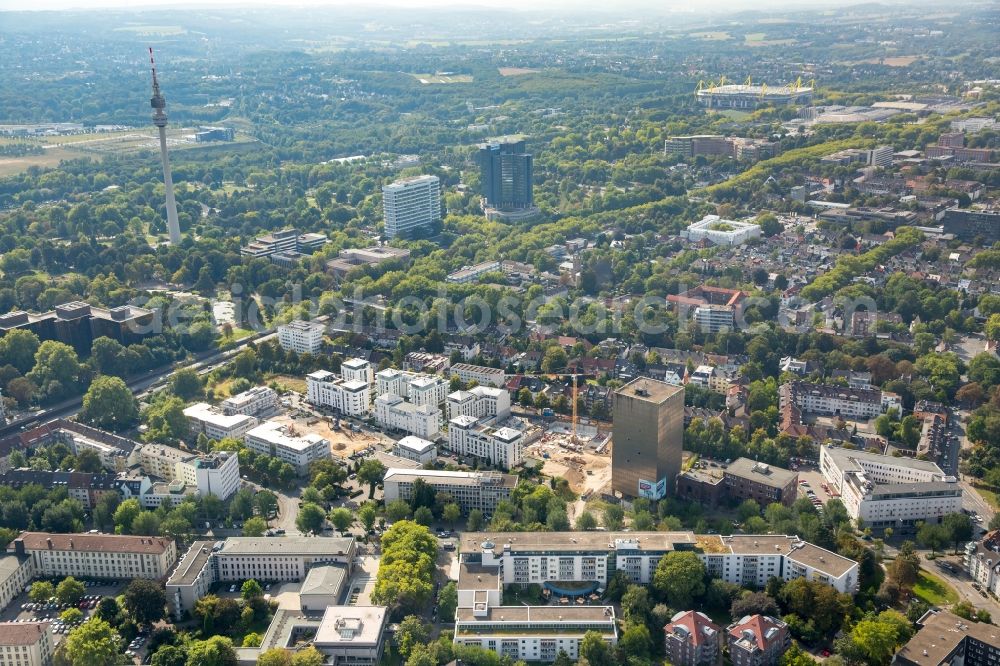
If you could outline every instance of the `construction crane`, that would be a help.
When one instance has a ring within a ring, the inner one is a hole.
[[[574,444],[578,443],[577,429],[578,415],[578,374],[574,372],[573,377],[572,406],[572,440]]]

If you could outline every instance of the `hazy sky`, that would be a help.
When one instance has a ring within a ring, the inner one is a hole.
[[[235,7],[262,6],[308,7],[327,6],[374,7],[390,5],[410,7],[497,7],[511,9],[530,9],[535,10],[580,8],[612,10],[616,9],[646,7],[662,10],[673,9],[682,11],[728,9],[759,9],[792,5],[801,9],[839,5],[857,4],[863,0],[759,0],[710,0],[704,3],[693,3],[688,0],[327,0],[42,0],[0,0],[0,10],[48,10],[113,8],[118,9],[181,6],[189,8],[200,6],[210,7],[231,6]]]

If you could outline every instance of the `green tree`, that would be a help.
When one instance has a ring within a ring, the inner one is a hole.
[[[393,500],[386,505],[386,509],[385,511],[387,520],[393,523],[404,520],[410,515],[410,506],[405,500]]]
[[[143,437],[148,441],[166,443],[174,443],[185,438],[189,432],[189,427],[187,419],[184,415],[184,402],[176,396],[155,401],[142,414],[143,420],[147,427],[147,431]]]
[[[55,595],[59,603],[75,605],[81,600],[85,593],[85,585],[71,576],[67,576],[56,586]]]
[[[311,532],[317,534],[321,533],[326,517],[322,508],[315,504],[309,503],[305,503],[299,510],[296,520],[296,525],[300,531],[306,533]]]
[[[480,531],[484,525],[484,517],[482,511],[478,509],[474,509],[470,511],[466,524],[467,530],[473,532]]]
[[[242,532],[245,537],[262,537],[268,528],[267,522],[262,518],[257,515],[246,520],[243,524]]]
[[[83,371],[77,355],[73,348],[61,342],[47,340],[40,345],[35,355],[35,364],[28,377],[39,389],[41,395],[48,399],[55,400],[64,398],[70,395],[77,394]]]
[[[241,647],[259,647],[263,641],[263,636],[256,632],[251,632],[245,635],[241,643]]]
[[[97,617],[111,624],[116,624],[118,620],[121,610],[118,603],[114,597],[103,597],[100,601],[97,606],[95,613]]]
[[[602,519],[603,524],[606,529],[612,531],[620,530],[624,524],[624,509],[618,504],[609,504],[604,508]]]
[[[40,341],[36,333],[23,329],[11,329],[0,340],[0,366],[11,365],[21,374],[27,374],[35,364],[35,357],[40,345]]]
[[[929,523],[925,523],[918,529],[917,538],[918,542],[932,550],[932,554],[941,549],[950,541],[950,533],[944,525]]]
[[[163,619],[165,615],[165,608],[167,601],[164,590],[159,583],[148,579],[133,579],[126,588],[123,597],[123,602],[125,610],[137,625],[148,626]]]
[[[431,626],[424,623],[417,615],[409,615],[402,620],[396,633],[396,640],[400,655],[405,659],[409,657],[413,649],[417,645],[426,644],[431,636]]]
[[[261,653],[257,660],[257,666],[290,666],[291,662],[291,652],[282,648],[271,648]]]
[[[71,631],[68,635],[65,642],[65,653],[73,666],[115,666],[118,662],[120,639],[118,635],[108,623],[100,619],[91,619]]]
[[[325,658],[323,654],[316,649],[314,645],[310,645],[304,649],[296,651],[292,656],[291,662],[291,666],[322,666],[325,662]]]
[[[645,622],[651,610],[652,606],[647,587],[636,585],[629,585],[621,599],[621,605],[622,619],[627,622]]]
[[[45,581],[36,581],[32,583],[29,593],[29,597],[32,602],[39,603],[47,602],[51,598],[55,597],[55,587],[51,582]]]
[[[182,646],[178,646],[166,644],[159,647],[155,653],[151,656],[150,661],[151,666],[185,666],[187,659],[187,650]]]
[[[451,623],[454,619],[457,606],[457,585],[454,581],[450,581],[441,588],[438,604],[440,621],[444,623]]]
[[[151,511],[142,511],[133,520],[129,533],[134,535],[149,536],[156,536],[160,534],[161,526],[161,521],[158,515]]]
[[[193,642],[189,649],[187,666],[238,666],[238,662],[232,641],[228,638],[220,636],[212,636],[206,640]]]
[[[455,524],[461,517],[461,507],[456,503],[451,502],[445,504],[442,510],[442,518],[449,526],[449,528],[453,529]]]
[[[80,416],[81,420],[100,428],[115,431],[125,430],[135,425],[139,419],[138,404],[133,394],[121,378],[110,376],[99,376],[92,383],[83,398],[83,409]]]
[[[366,502],[358,509],[358,519],[364,528],[366,533],[370,532],[374,527],[377,517],[377,510],[374,504],[370,502]]]
[[[366,483],[370,485],[369,499],[373,498],[376,485],[383,481],[386,470],[385,465],[375,458],[368,458],[362,463],[357,472],[357,478],[360,483]]]
[[[259,582],[253,579],[248,579],[242,584],[241,591],[241,598],[245,601],[249,601],[262,598],[264,595],[264,591]]]
[[[83,613],[79,608],[71,607],[60,613],[60,619],[65,623],[71,625],[76,624],[84,619]]]
[[[591,666],[614,666],[615,660],[610,648],[608,644],[600,633],[595,631],[587,631],[582,638],[579,645],[579,655],[581,659],[585,659],[587,664]]]
[[[191,368],[183,368],[176,371],[171,378],[171,390],[176,396],[185,401],[189,401],[201,397],[203,388],[202,380],[195,369]]]
[[[563,348],[557,345],[551,345],[545,352],[541,366],[543,372],[550,373],[554,373],[559,372],[565,369],[568,361],[566,353]]]
[[[655,589],[665,596],[668,604],[675,608],[688,608],[694,600],[705,592],[705,566],[694,552],[675,551],[666,554],[658,563],[654,575],[653,585]]]
[[[583,510],[577,518],[575,528],[582,531],[593,530],[597,525],[597,520],[591,512]]]
[[[632,623],[627,623],[619,641],[619,647],[623,654],[630,656],[637,656],[643,659],[648,659],[652,648],[652,642],[649,630],[644,622],[634,622]]]
[[[790,648],[779,658],[779,666],[814,666],[819,663],[805,651],[800,648],[797,642],[794,642]]]
[[[971,539],[973,535],[973,525],[971,519],[966,513],[955,513],[948,514],[943,517],[942,525],[948,533],[951,541],[954,545],[955,552],[957,555],[960,543]]]
[[[414,521],[424,526],[429,527],[433,522],[434,518],[432,510],[429,507],[421,506],[414,511]]]
[[[349,510],[343,507],[340,507],[333,510],[330,514],[330,521],[333,525],[342,535],[348,531],[354,522],[354,514]]]
[[[276,513],[278,506],[277,496],[272,492],[268,490],[261,490],[254,495],[254,504],[261,516],[268,517]]]

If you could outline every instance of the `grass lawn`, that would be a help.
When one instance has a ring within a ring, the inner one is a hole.
[[[1000,494],[990,490],[976,486],[974,486],[975,492],[979,493],[990,505],[996,509],[1000,509]]]
[[[307,390],[306,381],[301,378],[282,375],[274,375],[266,377],[265,385],[274,382],[288,390],[296,392],[304,395]]]
[[[919,573],[917,582],[914,586],[913,591],[914,595],[918,598],[929,604],[938,606],[956,604],[959,600],[957,593],[943,580],[925,570],[921,569]]]

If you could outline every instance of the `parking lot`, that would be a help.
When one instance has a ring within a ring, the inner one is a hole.
[[[27,592],[23,592],[14,599],[0,616],[0,620],[8,622],[23,622],[46,621],[51,623],[55,643],[59,644],[73,627],[92,616],[100,600],[105,597],[114,597],[120,594],[126,585],[126,581],[82,581],[85,586],[84,599],[76,605],[60,604],[55,602],[37,603],[31,601]],[[79,609],[83,615],[83,620],[72,625],[64,623],[59,616],[71,607]]]

